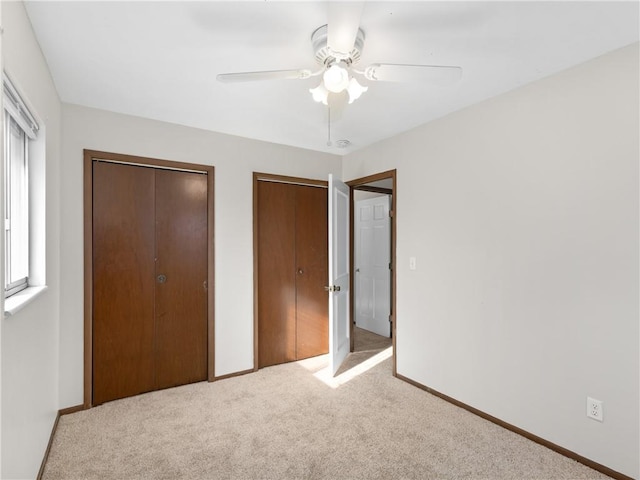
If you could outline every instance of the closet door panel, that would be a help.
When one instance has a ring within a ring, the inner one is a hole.
[[[207,176],[202,174],[164,170],[156,170],[156,267],[155,271],[156,301],[156,355],[157,389],[206,380],[207,376],[207,210]]]
[[[296,194],[296,272],[297,340],[296,345],[297,359],[328,353],[328,295],[324,288],[328,281],[328,237],[327,210],[328,198],[326,189],[304,186],[295,186]]]
[[[258,319],[258,363],[260,367],[278,364],[296,360],[296,308],[295,277],[296,273],[295,256],[295,191],[290,185],[272,182],[258,182]]]
[[[97,405],[110,400],[134,395],[154,389],[154,229],[154,170],[147,168],[101,162],[93,162],[93,384],[93,404]]]

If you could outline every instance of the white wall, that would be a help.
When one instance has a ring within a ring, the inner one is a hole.
[[[53,83],[21,2],[0,2],[3,22],[2,55],[3,65],[40,121],[46,132],[46,282],[49,289],[13,316],[2,319],[1,355],[2,359],[2,404],[1,419],[2,451],[2,478],[34,478],[40,466],[58,408],[58,343],[59,311],[60,177],[61,106]],[[0,254],[0,262],[4,261]]]
[[[398,373],[627,475],[639,478],[639,206],[639,106],[638,43],[346,156],[343,163],[343,178],[348,180],[397,167],[397,359]],[[585,417],[587,394],[604,402],[604,423],[598,423]],[[408,257],[417,256],[417,271],[408,271]]]
[[[1,379],[2,363],[2,351],[1,347],[2,343],[2,326],[4,322],[0,321],[0,479],[2,476],[2,406],[2,383]],[[2,47],[3,43],[2,36],[0,33],[0,71],[3,71]],[[4,185],[4,157],[2,163],[2,168],[0,168],[0,185]],[[4,260],[0,257],[0,278],[2,278],[4,283]],[[4,152],[4,135],[0,135],[0,152]],[[0,252],[4,252],[4,235],[0,235]],[[4,295],[0,295],[0,312],[4,312]],[[0,211],[4,211],[4,195],[0,195]],[[0,115],[0,128],[3,133],[4,131],[4,115]],[[0,216],[0,230],[4,230],[4,218]],[[0,25],[2,25],[2,9],[0,5]],[[3,93],[0,93],[0,99],[2,99]]]
[[[257,141],[71,105],[63,105],[63,166],[65,174],[62,180],[62,243],[61,258],[63,263],[61,303],[60,362],[60,400],[62,408],[83,403],[83,262],[82,149],[90,149],[210,165],[215,166],[215,268],[216,282],[215,305],[215,372],[217,376],[253,368],[253,273],[252,192],[254,171],[326,180],[328,173],[340,175],[341,157]]]

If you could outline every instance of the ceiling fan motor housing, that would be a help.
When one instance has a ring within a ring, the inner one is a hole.
[[[359,63],[364,44],[365,35],[363,30],[359,28],[353,48],[350,53],[346,56],[337,52],[334,52],[327,46],[328,26],[324,25],[315,30],[311,36],[312,46],[317,63],[329,66],[337,61],[344,61],[348,66]]]

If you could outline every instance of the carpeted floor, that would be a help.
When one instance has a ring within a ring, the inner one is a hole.
[[[327,377],[327,356],[263,369],[255,373],[211,383],[200,383],[151,393],[108,403],[90,410],[61,417],[43,477],[47,480],[60,479],[431,479],[602,479],[608,477],[499,427],[391,376],[390,348],[379,352],[335,378]]]

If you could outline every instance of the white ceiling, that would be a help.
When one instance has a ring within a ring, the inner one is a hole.
[[[360,65],[378,63],[459,65],[464,69],[461,81],[450,87],[436,87],[422,84],[360,82],[370,86],[369,91],[345,110],[341,119],[331,125],[332,146],[327,145],[327,108],[312,101],[308,89],[317,86],[318,79],[269,81],[226,85],[215,80],[217,73],[306,68],[317,70],[310,42],[311,32],[328,21],[326,2],[242,1],[158,2],[28,1],[26,7],[62,101],[277,143],[340,154],[344,154],[639,40],[639,2],[502,2],[368,1],[360,23],[366,37]],[[334,142],[346,138],[352,146],[340,150]]]

